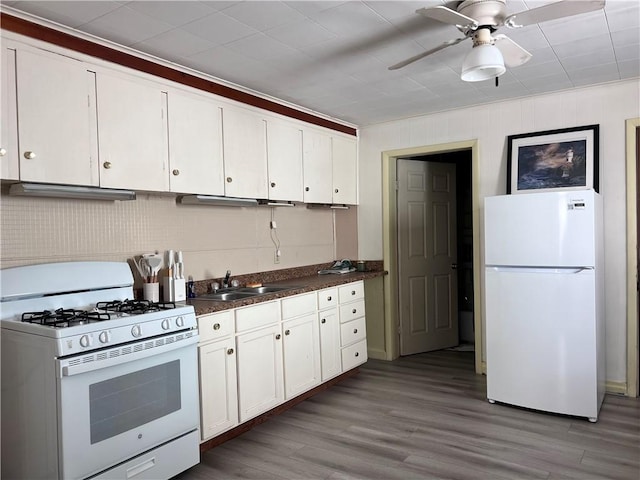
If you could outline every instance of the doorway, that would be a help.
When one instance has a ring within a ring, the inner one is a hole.
[[[397,162],[399,158],[405,158],[465,151],[470,151],[472,195],[471,221],[472,225],[472,267],[473,277],[472,284],[473,334],[475,347],[474,360],[476,373],[484,373],[486,368],[483,359],[482,305],[480,278],[481,243],[480,238],[480,210],[481,201],[479,183],[480,175],[479,166],[479,153],[477,140],[467,140],[442,144],[414,147],[382,152],[382,170],[383,180],[382,185],[383,247],[384,268],[389,273],[384,278],[385,358],[390,361],[400,356],[400,336],[398,287],[399,281],[397,255],[398,249],[397,228]]]
[[[401,158],[396,160],[398,184],[397,211],[399,302],[400,356],[448,348],[464,351],[473,351],[475,342],[473,318],[473,246],[471,149]]]

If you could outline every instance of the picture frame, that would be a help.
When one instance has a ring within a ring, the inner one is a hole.
[[[507,136],[508,138],[507,179],[507,194],[518,194],[554,191],[594,189],[599,192],[599,124]]]

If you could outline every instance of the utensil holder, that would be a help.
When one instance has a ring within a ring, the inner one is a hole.
[[[159,283],[143,283],[143,298],[148,301],[155,302],[159,302]]]

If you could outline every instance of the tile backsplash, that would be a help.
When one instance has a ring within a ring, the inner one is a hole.
[[[31,264],[68,261],[125,261],[133,256],[156,251],[183,250],[186,274],[198,280],[223,276],[228,268],[237,275],[326,262],[336,258],[355,258],[357,251],[356,209],[340,212],[324,209],[307,209],[303,204],[292,207],[218,207],[176,204],[175,195],[139,194],[137,200],[119,202],[18,197],[8,196],[4,190],[0,198],[0,268]],[[276,221],[276,232],[281,252],[280,263],[274,263],[275,248],[269,224],[272,219]]]

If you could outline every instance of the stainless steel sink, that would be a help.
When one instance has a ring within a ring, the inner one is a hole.
[[[198,296],[195,300],[224,301],[232,301],[245,299],[293,289],[299,287],[291,286],[267,286],[253,287],[241,287],[225,289],[214,292]]]

